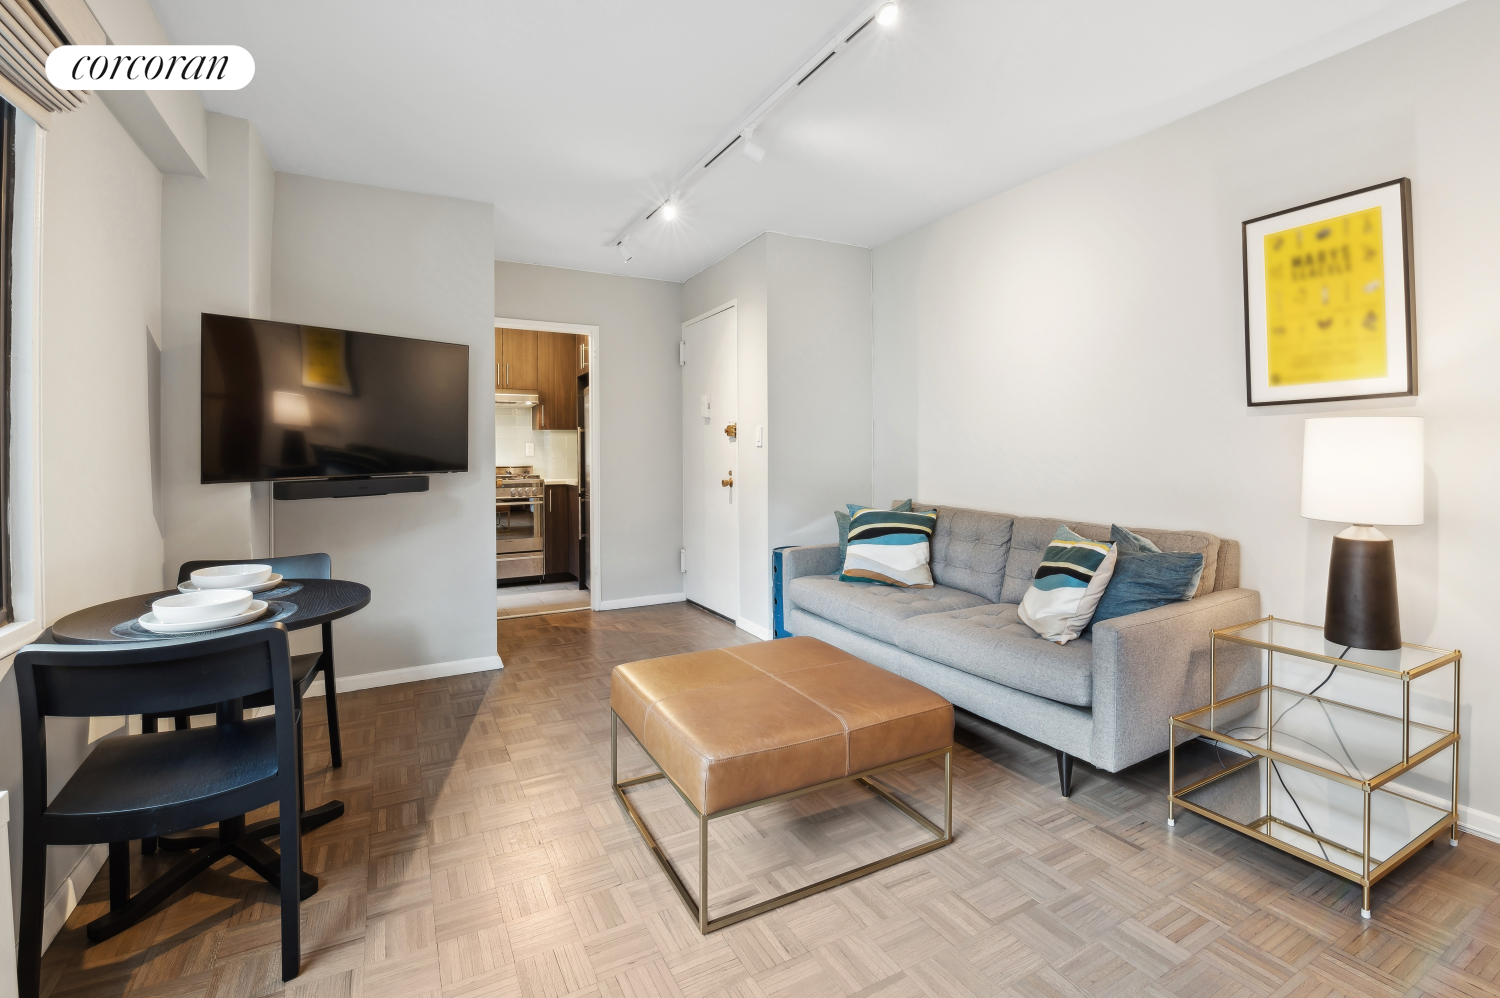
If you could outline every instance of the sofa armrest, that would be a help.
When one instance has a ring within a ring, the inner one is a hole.
[[[789,586],[793,579],[811,575],[829,575],[838,573],[842,566],[839,557],[839,546],[836,542],[830,544],[803,546],[788,548],[782,552],[783,587]]]
[[[1261,617],[1259,592],[1238,588],[1210,593],[1186,602],[1176,603],[1097,623],[1093,629],[1093,763],[1113,772],[1168,749],[1169,717],[1209,703],[1211,631]]]

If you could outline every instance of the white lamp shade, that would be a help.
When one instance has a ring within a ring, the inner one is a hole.
[[[300,393],[273,391],[272,396],[272,421],[278,425],[307,427],[313,425],[308,398]]]
[[[1424,420],[1420,417],[1339,417],[1306,420],[1305,427],[1302,481],[1301,515],[1308,518],[1369,525],[1416,525],[1424,522]]]

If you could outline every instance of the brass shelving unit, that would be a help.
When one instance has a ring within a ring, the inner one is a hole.
[[[1363,887],[1363,917],[1371,917],[1370,888],[1447,828],[1451,845],[1458,845],[1458,759],[1461,652],[1408,644],[1390,652],[1339,648],[1326,641],[1321,627],[1268,617],[1212,632],[1210,705],[1171,718],[1168,823],[1174,825],[1178,806],[1299,857]],[[1177,745],[1194,735],[1214,743],[1222,769],[1182,787],[1177,787]]]

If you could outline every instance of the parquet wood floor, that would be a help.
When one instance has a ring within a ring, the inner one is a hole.
[[[685,604],[598,613],[570,613],[498,621],[503,671],[346,694],[341,698],[346,764],[329,770],[321,700],[308,701],[309,803],[341,797],[349,813],[307,839],[306,862],[323,886],[303,907],[303,973],[284,986],[277,977],[277,898],[231,860],[200,878],[148,921],[100,946],[85,947],[81,926],[106,908],[106,878],[96,880],[45,958],[45,993],[54,998],[284,995],[288,998],[554,998],[707,998],[990,996],[1141,998],[1408,998],[1500,995],[1500,846],[1472,836],[1425,849],[1375,889],[1373,921],[1359,919],[1360,892],[1343,880],[1188,814],[1166,829],[1164,759],[1110,776],[1079,765],[1073,799],[1058,798],[1052,752],[961,712],[954,782],[956,841],[951,846],[706,937],[700,936],[608,788],[608,670],[621,662],[750,640],[727,623]],[[910,828],[849,792],[795,808],[715,822],[714,902],[864,860],[867,852]],[[692,817],[663,794],[648,820],[670,840]],[[921,807],[933,807],[936,782],[914,771],[892,781]],[[163,861],[136,857],[138,884]]]

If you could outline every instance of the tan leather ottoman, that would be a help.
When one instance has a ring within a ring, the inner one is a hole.
[[[704,934],[940,847],[951,841],[951,759],[954,710],[945,698],[814,638],[796,637],[619,665],[611,672],[612,783],[618,796]],[[698,816],[700,828],[699,897],[707,899],[708,820],[763,804],[792,798],[848,781],[857,781],[903,811],[935,836],[933,840],[808,886],[712,920],[705,904],[696,904],[624,792],[624,788],[667,778]],[[938,827],[869,778],[883,771],[938,755],[945,758],[944,828]],[[618,726],[621,720],[661,771],[621,782],[618,773]]]

